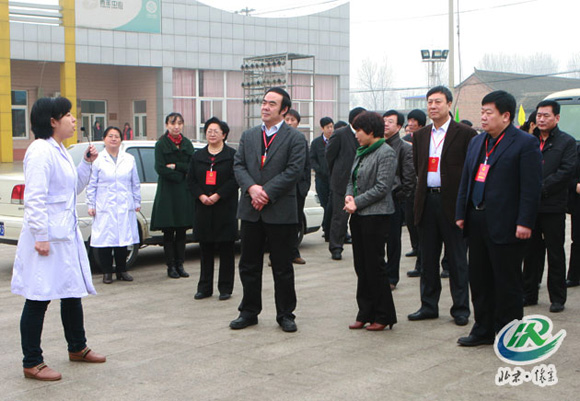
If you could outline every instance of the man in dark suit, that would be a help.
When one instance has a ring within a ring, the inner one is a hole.
[[[297,209],[299,222],[296,227],[297,233],[292,252],[293,263],[302,265],[307,262],[302,258],[299,250],[299,246],[301,241],[300,234],[303,227],[303,219],[302,219],[304,212],[305,200],[311,185],[311,174],[309,153],[307,147],[304,169],[297,186],[297,191],[296,195],[297,199]],[[301,120],[301,117],[297,110],[291,108],[285,116],[285,122],[292,127],[297,129]]]
[[[548,277],[547,284],[551,305],[549,311],[555,313],[563,311],[567,296],[566,283],[566,260],[564,247],[565,239],[565,224],[568,199],[568,189],[570,180],[575,172],[577,156],[575,139],[559,129],[558,125],[560,112],[560,106],[555,100],[544,100],[537,105],[536,112],[536,119],[537,127],[533,134],[538,138],[539,146],[543,159],[542,195],[535,227],[534,226],[530,246],[524,262],[524,285],[525,299],[524,306],[538,304],[538,287],[544,266],[544,243],[548,258]]]
[[[343,210],[347,184],[349,180],[352,166],[355,157],[356,151],[359,145],[355,137],[355,133],[352,128],[352,124],[354,120],[358,115],[366,110],[360,106],[350,111],[349,116],[349,125],[340,129],[336,130],[330,138],[326,148],[326,157],[330,173],[330,181],[332,212],[330,225],[329,248],[333,260],[342,260],[343,245],[345,241],[349,214]]]
[[[393,214],[389,216],[389,223],[388,232],[386,240],[387,248],[387,257],[386,270],[388,279],[392,290],[394,290],[399,281],[399,274],[402,244],[401,243],[402,225],[404,213],[404,204],[410,200],[415,189],[416,177],[413,163],[412,146],[407,142],[402,140],[399,133],[404,123],[404,115],[395,110],[389,110],[383,114],[384,128],[384,135],[387,144],[395,150],[396,154],[397,164],[394,184],[392,190],[392,194],[395,210]]]
[[[334,121],[329,117],[323,117],[320,121],[320,125],[322,129],[322,134],[313,140],[310,147],[310,164],[315,173],[315,185],[317,194],[324,211],[323,223],[322,224],[323,234],[326,240],[328,240],[329,234],[330,216],[331,214],[328,206],[329,202],[330,188],[328,163],[325,154],[327,145],[330,137],[334,131]]]
[[[485,96],[482,101],[482,127],[486,132],[471,140],[463,169],[456,210],[456,224],[462,229],[469,242],[469,275],[475,322],[469,336],[459,338],[458,343],[463,346],[493,344],[495,334],[514,319],[523,319],[523,293],[521,265],[527,241],[531,236],[539,204],[542,175],[541,155],[535,138],[515,128],[512,124],[516,108],[516,102],[513,96],[504,91],[495,91]]]
[[[457,325],[467,325],[469,315],[468,273],[466,247],[461,231],[455,224],[455,208],[461,173],[469,141],[477,134],[474,130],[453,120],[450,115],[452,95],[448,88],[438,85],[427,92],[428,113],[433,123],[413,133],[413,157],[417,180],[415,199],[415,222],[419,229],[422,263],[420,290],[421,298],[421,309],[407,316],[411,321],[438,318],[438,306],[441,290],[441,280],[439,274],[439,262],[443,242],[449,259],[450,287],[453,303],[451,313]]]
[[[304,169],[307,145],[305,138],[301,133],[284,122],[284,114],[291,108],[291,101],[287,92],[278,87],[269,89],[263,99],[261,109],[262,125],[247,130],[242,135],[234,161],[234,172],[241,191],[241,197],[238,208],[238,217],[241,221],[241,253],[239,265],[240,278],[243,286],[243,298],[238,308],[240,312],[240,316],[229,324],[232,329],[242,329],[258,323],[258,316],[262,308],[261,297],[263,258],[266,242],[268,242],[275,286],[276,320],[285,332],[295,332],[297,329],[293,312],[296,306],[296,298],[292,260],[292,253],[298,220],[296,196],[296,186]]]

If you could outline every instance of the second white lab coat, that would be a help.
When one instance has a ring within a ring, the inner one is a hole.
[[[134,157],[120,149],[116,163],[106,150],[101,151],[98,158],[94,163],[90,181],[86,191],[86,202],[89,209],[97,210],[92,225],[90,246],[95,247],[118,247],[131,245],[139,243],[137,220],[135,209],[140,207],[141,202],[140,183]]]

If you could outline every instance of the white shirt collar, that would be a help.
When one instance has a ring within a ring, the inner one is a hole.
[[[278,132],[281,126],[284,122],[284,119],[277,124],[273,126],[269,129],[267,129],[265,123],[262,123],[262,131],[266,133],[266,136],[270,137]]]
[[[440,127],[437,129],[433,123],[432,127],[432,133],[446,133],[449,127],[451,121],[451,117],[449,117],[445,123]]]

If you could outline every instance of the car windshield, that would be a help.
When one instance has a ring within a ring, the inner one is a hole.
[[[85,143],[80,143],[72,145],[67,148],[73,159],[75,165],[78,165],[82,159],[88,148],[89,144],[88,142],[83,142]],[[95,146],[98,153],[104,148],[104,143],[100,142],[101,143],[93,143]]]

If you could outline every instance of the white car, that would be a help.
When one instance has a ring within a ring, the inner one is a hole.
[[[149,226],[157,185],[158,176],[154,168],[154,149],[156,141],[125,141],[121,144],[125,151],[135,157],[138,172],[141,183],[141,211],[137,214],[140,243],[139,247],[129,247],[129,252],[127,264],[129,268],[136,260],[139,248],[149,245],[162,245],[163,235],[161,231],[150,231]],[[16,245],[21,231],[24,208],[23,202],[24,192],[24,175],[20,168],[20,171],[0,174],[0,243]],[[302,218],[302,229],[299,234],[301,241],[304,234],[318,231],[321,225],[323,217],[323,210],[315,193],[310,191],[306,199],[304,211]],[[88,214],[85,199],[85,191],[78,196],[77,210],[81,232],[89,250],[89,256],[93,265],[95,253],[91,252],[88,246],[91,233],[92,219]],[[87,143],[72,144],[68,149],[77,165],[87,148]],[[93,142],[99,152],[104,148],[104,142]],[[203,148],[206,144],[194,142],[194,147],[198,149]],[[191,235],[188,236],[191,243]]]

